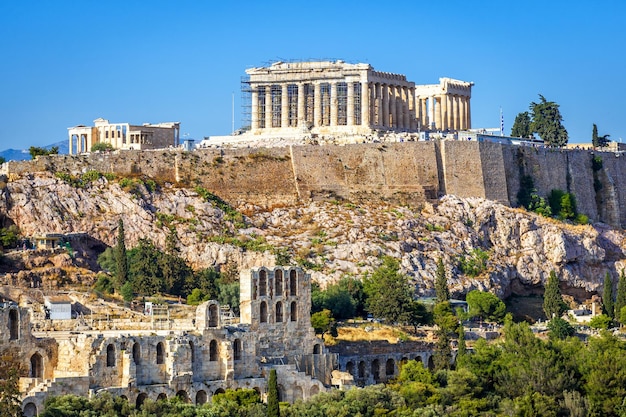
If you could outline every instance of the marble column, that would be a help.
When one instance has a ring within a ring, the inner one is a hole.
[[[460,96],[457,95],[453,96],[453,128],[458,131],[458,130],[462,130],[460,129],[459,116],[459,97]]]
[[[251,123],[251,130],[255,130],[259,128],[258,102],[259,99],[258,88],[257,86],[254,86],[252,90]]]
[[[366,79],[361,79],[361,125],[366,127],[370,125],[371,115],[371,109],[370,107],[374,100],[370,100],[371,96],[369,85]]]
[[[330,86],[330,126],[337,126],[338,110],[337,86],[337,82],[332,82]]]
[[[470,96],[466,96],[468,97],[465,97],[466,101],[466,129],[471,129],[471,111],[470,100]]]
[[[304,83],[300,82],[298,85],[297,111],[297,116],[298,124],[297,124],[299,128],[303,128],[306,126],[305,103],[305,92]]]
[[[314,127],[318,127],[322,125],[322,104],[321,89],[321,85],[319,82],[315,82],[314,85]]]
[[[441,122],[440,126],[442,131],[447,129],[448,111],[448,104],[447,100],[448,96],[445,94],[440,96],[441,104]]]
[[[382,83],[377,83],[376,86],[376,126],[381,127],[382,127],[383,123],[383,88]]]
[[[273,113],[272,98],[271,85],[267,85],[266,88],[265,112],[265,128],[272,128],[273,126]]]
[[[347,119],[346,123],[348,126],[352,126],[355,124],[354,97],[354,83],[350,80],[347,84]]]
[[[465,130],[467,129],[466,118],[466,106],[465,97],[461,97],[460,100],[460,113],[459,111],[460,117],[460,126],[461,130]]]
[[[281,86],[281,128],[289,127],[289,110],[288,89],[288,84],[284,82]]]
[[[393,128],[397,126],[397,122],[396,95],[396,87],[393,85],[388,85],[389,105],[389,117],[388,121],[389,121],[388,127]]]
[[[381,126],[385,127],[389,127],[390,126],[389,119],[390,119],[389,114],[390,109],[389,96],[389,86],[387,85],[383,85],[382,87],[382,91],[383,97],[382,95],[383,110],[382,114],[383,114]]]

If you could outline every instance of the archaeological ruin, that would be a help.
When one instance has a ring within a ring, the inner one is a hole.
[[[251,95],[250,108],[244,111],[244,115],[250,115],[250,133],[266,135],[295,135],[307,132],[315,134],[367,134],[374,130],[407,132],[428,131],[466,130],[471,128],[470,100],[472,83],[442,77],[439,84],[417,86],[403,75],[377,71],[369,64],[351,64],[341,61],[314,61],[310,62],[277,62],[267,67],[247,69],[247,78],[244,82],[244,90]]]
[[[415,359],[427,363],[431,362],[431,348],[427,343],[386,346],[380,343],[368,351],[368,346],[348,345],[331,353],[314,333],[310,320],[311,300],[311,278],[298,267],[261,267],[240,273],[240,319],[224,315],[225,308],[216,301],[208,301],[198,306],[194,317],[173,320],[156,312],[168,307],[151,306],[148,319],[114,320],[66,320],[34,319],[33,305],[25,306],[5,302],[0,309],[0,350],[13,352],[21,364],[22,374],[19,382],[24,414],[30,417],[42,412],[45,398],[55,395],[71,394],[93,397],[105,392],[124,397],[133,405],[140,406],[147,399],[157,400],[176,396],[185,401],[200,404],[209,401],[214,394],[241,388],[256,389],[265,399],[270,368],[277,370],[280,400],[289,402],[310,397],[333,386],[360,385],[383,382],[396,376],[401,360]]]
[[[110,144],[114,149],[135,150],[158,149],[178,146],[180,141],[180,122],[170,122],[154,124],[145,123],[141,125],[132,125],[128,123],[111,123],[105,119],[99,118],[94,121],[94,126],[79,125],[68,129],[69,143],[69,154],[79,154],[91,151],[92,146],[98,143]]]

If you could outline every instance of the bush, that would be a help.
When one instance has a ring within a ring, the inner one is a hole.
[[[612,323],[611,319],[608,315],[602,314],[594,317],[590,320],[589,325],[591,327],[597,329],[608,329]]]
[[[484,251],[479,248],[477,248],[472,250],[469,254],[459,256],[459,268],[461,272],[469,276],[474,277],[480,275],[486,269],[489,256],[488,252]]]
[[[109,143],[103,142],[98,142],[91,146],[91,152],[95,152],[100,151],[104,152],[107,151],[112,151],[116,149]]]

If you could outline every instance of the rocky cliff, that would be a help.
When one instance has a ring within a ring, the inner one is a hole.
[[[0,210],[5,226],[14,222],[25,237],[45,233],[85,233],[74,245],[74,268],[95,269],[94,259],[106,246],[115,244],[118,219],[124,220],[128,248],[132,247],[142,238],[150,239],[162,248],[172,226],[177,232],[181,254],[196,268],[232,264],[244,269],[256,265],[273,265],[277,258],[304,265],[316,280],[323,282],[337,279],[346,274],[356,276],[373,270],[385,254],[400,258],[403,271],[412,277],[420,294],[431,294],[437,259],[443,257],[448,267],[449,280],[454,294],[459,296],[472,289],[489,289],[502,296],[542,292],[542,285],[552,269],[560,275],[563,292],[580,299],[601,291],[604,274],[608,271],[616,278],[626,265],[626,233],[602,224],[576,226],[545,218],[486,199],[445,196],[437,204],[401,205],[377,201],[354,203],[339,198],[279,205],[269,208],[244,202],[232,208],[244,215],[243,222],[235,219],[224,206],[197,193],[198,189],[165,183],[145,185],[148,181],[100,178],[80,185],[46,172],[25,174],[4,184],[0,196]],[[471,274],[463,273],[460,262],[479,255],[486,259],[486,263]],[[57,268],[68,267],[65,256],[48,265]],[[34,270],[43,263],[21,262],[21,269]]]

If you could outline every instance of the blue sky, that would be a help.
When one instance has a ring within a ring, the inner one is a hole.
[[[514,118],[541,95],[559,104],[571,142],[590,142],[592,124],[597,123],[599,134],[610,134],[612,140],[626,139],[626,64],[626,1],[504,1],[324,1],[136,1],[63,1],[0,1],[0,149],[41,146],[67,139],[67,128],[79,124],[91,125],[97,117],[134,124],[181,121],[181,132],[194,139],[231,132],[233,94],[235,103],[235,128],[240,127],[241,81],[246,69],[278,60],[337,59],[369,63],[377,70],[404,74],[417,84],[435,84],[441,76],[474,82],[472,105],[472,127],[498,127],[502,107],[506,133],[510,132]]]

